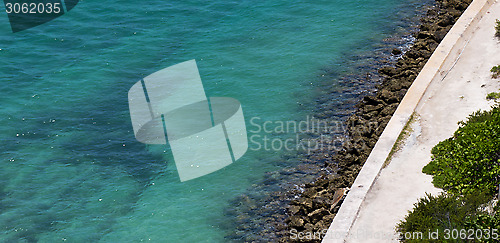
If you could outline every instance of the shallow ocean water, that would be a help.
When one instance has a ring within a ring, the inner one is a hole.
[[[308,105],[321,93],[321,87],[331,81],[320,78],[327,70],[342,74],[349,71],[352,60],[343,60],[346,54],[372,52],[380,41],[407,27],[409,20],[423,3],[415,0],[353,1],[212,1],[150,1],[146,2],[117,1],[110,3],[88,0],[79,3],[73,10],[49,23],[17,33],[11,33],[6,13],[0,16],[0,182],[0,241],[52,242],[56,241],[85,242],[91,241],[120,242],[152,241],[157,242],[222,242],[226,233],[219,225],[227,221],[223,209],[231,206],[228,202],[259,181],[263,174],[285,166],[280,159],[281,151],[257,149],[254,143],[241,159],[226,168],[195,180],[180,183],[170,152],[165,145],[145,145],[135,141],[128,109],[127,90],[141,78],[166,67],[192,59],[196,59],[207,95],[233,97],[241,102],[249,131],[250,118],[259,117],[259,122],[304,120],[316,110]],[[272,137],[280,134],[264,134]]]

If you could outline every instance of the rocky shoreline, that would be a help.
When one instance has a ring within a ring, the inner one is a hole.
[[[393,63],[389,62],[378,68],[378,73],[383,77],[376,87],[374,93],[364,96],[354,111],[339,115],[331,114],[338,119],[345,120],[346,134],[332,134],[336,136],[343,136],[343,142],[340,151],[318,151],[314,153],[302,155],[298,166],[267,174],[263,183],[254,186],[267,193],[259,198],[255,195],[243,195],[234,200],[235,207],[227,210],[226,214],[234,217],[233,227],[237,224],[237,230],[226,238],[230,240],[253,242],[269,241],[290,242],[319,242],[341,205],[344,195],[352,184],[374,146],[406,92],[436,48],[449,30],[473,0],[437,0],[420,21],[419,29],[413,34],[415,40],[409,50],[392,49]],[[292,232],[312,233],[319,232],[311,237],[298,238]],[[282,175],[287,176],[287,182],[274,186]],[[357,90],[366,80],[358,80]],[[254,222],[250,219],[257,216],[262,219]],[[354,80],[344,80],[349,83]]]

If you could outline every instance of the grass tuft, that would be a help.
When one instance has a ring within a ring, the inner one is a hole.
[[[496,65],[498,66],[491,67],[493,68],[490,70],[492,73],[492,78],[496,78],[500,77],[500,65]]]

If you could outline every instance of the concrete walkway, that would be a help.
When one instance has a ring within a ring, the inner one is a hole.
[[[424,197],[426,192],[436,194],[441,191],[433,187],[430,176],[424,174],[420,171],[431,159],[431,148],[441,141],[452,136],[453,132],[458,128],[457,122],[465,119],[469,114],[480,109],[488,109],[495,102],[484,99],[489,92],[499,91],[500,85],[500,80],[492,80],[490,70],[494,66],[500,64],[500,39],[494,37],[494,26],[496,18],[500,19],[500,2],[496,1],[480,21],[477,29],[456,63],[443,80],[437,80],[431,84],[416,109],[417,118],[412,124],[413,132],[406,140],[404,145],[393,157],[389,165],[382,170],[371,188],[362,204],[357,217],[349,232],[347,242],[396,242],[397,237],[394,229],[397,223],[404,218],[419,198]]]

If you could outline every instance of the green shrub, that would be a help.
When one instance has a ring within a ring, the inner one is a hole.
[[[483,223],[482,219],[489,217],[479,210],[480,206],[488,201],[490,197],[484,193],[479,193],[475,195],[458,196],[448,193],[443,193],[435,197],[429,194],[423,198],[419,199],[414,208],[396,227],[398,233],[402,242],[421,242],[425,240],[429,241],[429,232],[436,232],[439,237],[439,242],[443,242],[446,234],[446,229],[475,229],[488,227],[488,225]],[[416,239],[414,232],[422,232],[422,238]]]
[[[403,242],[468,242],[472,240],[462,238],[446,239],[446,232],[452,230],[467,232],[468,237],[471,229],[473,233],[480,232],[484,237],[487,232],[500,232],[500,205],[490,206],[489,211],[484,210],[498,190],[500,179],[500,104],[496,104],[490,111],[478,111],[469,116],[467,120],[459,123],[459,127],[452,137],[437,144],[432,150],[432,161],[423,168],[423,172],[433,176],[433,184],[437,187],[443,188],[445,192],[437,196],[428,195],[417,202],[414,208],[396,227]],[[473,242],[499,242],[499,238],[479,239],[474,237]],[[438,239],[429,239],[429,232],[437,233]],[[423,232],[419,235],[415,235],[415,232]],[[414,236],[422,237],[416,240]]]
[[[496,92],[493,92],[489,93],[486,97],[486,99],[491,100],[491,99],[495,99],[495,100],[500,98],[500,93]]]
[[[490,71],[492,72],[492,78],[498,78],[500,75],[500,65],[496,65],[498,66],[494,66]]]
[[[476,216],[471,216],[467,217],[465,224],[466,229],[467,228],[478,229],[500,229],[500,208],[496,204],[493,211],[494,213],[490,215],[484,212],[479,212],[481,213],[476,214]]]
[[[495,25],[496,32],[496,36],[499,37],[500,37],[500,20],[497,19],[496,22],[496,27]]]
[[[496,188],[500,182],[500,109],[497,104],[492,110],[474,113],[464,122],[459,123],[459,128],[452,137],[439,143],[431,150],[432,156],[431,162],[423,168],[423,172],[433,176],[433,184],[438,187],[456,194],[468,194],[477,191],[484,191],[492,195],[496,192]]]

